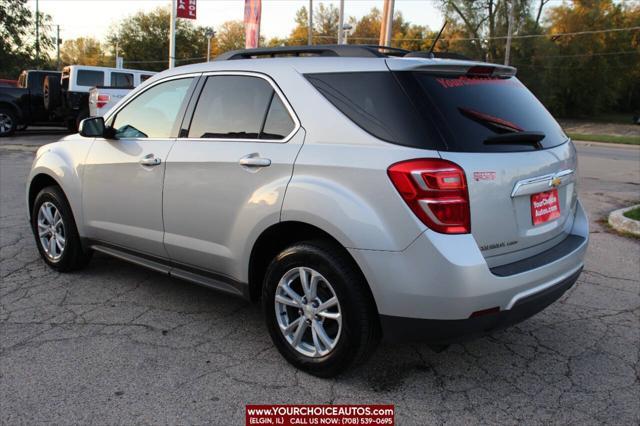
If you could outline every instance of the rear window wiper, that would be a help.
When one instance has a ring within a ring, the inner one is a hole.
[[[466,117],[472,119],[480,124],[490,128],[492,130],[501,133],[523,132],[525,130],[516,124],[504,119],[467,108],[459,107],[459,111]]]
[[[520,132],[510,133],[497,135],[488,137],[484,140],[484,144],[522,144],[533,145],[537,149],[542,149],[543,147],[540,141],[546,137],[545,133],[537,131],[522,131]]]

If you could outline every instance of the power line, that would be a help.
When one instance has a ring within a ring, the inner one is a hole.
[[[640,26],[633,26],[635,27],[614,28],[608,29],[592,30],[573,32],[546,34],[537,34],[515,35],[511,39],[537,38],[542,37],[549,37],[554,38],[559,37],[580,35],[595,34],[614,32],[635,31],[640,30]],[[506,39],[508,36],[495,36],[493,37],[477,37],[459,38],[455,37],[443,38],[439,40],[456,41],[491,40]],[[414,38],[410,39],[406,38],[396,38],[391,41],[431,41],[435,38]],[[370,37],[353,37],[352,35],[351,40],[373,40],[378,38]],[[334,36],[318,35],[313,36],[317,38],[335,38]]]
[[[601,52],[578,54],[552,55],[533,55],[532,58],[550,58],[579,57],[603,56],[618,55],[633,55],[635,54],[640,55],[640,51],[631,50],[629,51],[605,52]]]

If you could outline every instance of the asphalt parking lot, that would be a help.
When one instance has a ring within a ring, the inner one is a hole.
[[[395,403],[397,424],[550,424],[636,424],[640,423],[640,240],[615,235],[601,221],[609,211],[640,199],[640,149],[579,144],[581,196],[591,219],[591,240],[585,270],[577,284],[560,301],[526,322],[491,336],[453,346],[438,354],[423,344],[381,346],[369,363],[333,380],[319,379],[294,370],[280,357],[267,336],[259,306],[97,254],[87,269],[73,274],[56,274],[40,261],[25,217],[24,182],[34,154],[30,147],[56,138],[35,134],[0,140],[0,418],[3,424],[30,424],[44,422],[60,424],[133,424],[137,423],[208,424],[243,424],[245,403]]]

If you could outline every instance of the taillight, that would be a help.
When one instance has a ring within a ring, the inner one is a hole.
[[[404,200],[421,221],[431,229],[437,232],[449,234],[457,234],[470,233],[470,219],[469,198],[464,171],[456,164],[442,159],[417,159],[397,163],[389,167],[388,174],[392,182]]]
[[[103,108],[110,100],[110,95],[104,94],[99,94],[97,98],[97,100],[96,104],[97,108]]]
[[[472,66],[474,67],[470,67],[467,71],[467,75],[472,76],[477,76],[490,77],[493,75],[495,68],[490,66]]]

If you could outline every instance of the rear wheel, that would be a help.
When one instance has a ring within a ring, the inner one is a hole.
[[[70,206],[60,188],[55,186],[43,188],[36,197],[32,212],[32,229],[40,255],[49,266],[61,272],[71,271],[84,267],[90,259],[91,253],[83,250]]]
[[[17,127],[17,118],[15,114],[12,110],[4,108],[0,108],[0,137],[9,136],[14,133]]]
[[[342,250],[323,241],[310,241],[296,244],[284,250],[271,263],[268,268],[263,289],[262,301],[267,325],[274,344],[285,358],[296,367],[316,376],[330,377],[339,373],[350,365],[363,362],[373,353],[378,342],[380,334],[376,310],[361,273]]]

